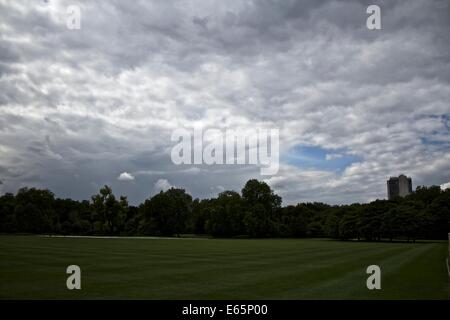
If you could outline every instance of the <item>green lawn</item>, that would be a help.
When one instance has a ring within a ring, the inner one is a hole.
[[[103,298],[150,299],[450,299],[450,283],[445,264],[448,248],[447,242],[410,244],[406,243],[389,243],[343,242],[320,239],[294,239],[242,240],[208,239],[102,239],[80,238],[52,238],[33,236],[0,236],[0,298],[53,299]],[[72,264],[80,265],[82,272],[82,290],[66,290],[66,267]],[[366,267],[372,264],[380,265],[382,272],[382,289],[369,291],[366,287]]]

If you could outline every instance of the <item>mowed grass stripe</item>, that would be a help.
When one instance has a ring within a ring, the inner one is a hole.
[[[335,279],[340,279],[348,273],[355,271],[364,281],[365,273],[365,265],[360,262],[363,257],[371,257],[371,260],[378,260],[386,254],[386,249],[367,250],[357,249],[344,255],[340,252],[337,256],[329,252],[321,257],[316,257],[308,263],[307,260],[302,260],[297,263],[288,263],[285,261],[279,261],[280,268],[268,271],[266,277],[261,278],[257,281],[248,281],[233,289],[239,292],[245,288],[252,288],[252,291],[257,292],[264,290],[270,292],[269,298],[275,299],[288,298],[293,299],[312,296],[313,288],[322,287]],[[390,248],[391,254],[397,254],[399,249],[397,248]],[[358,281],[354,285],[366,284]],[[335,289],[342,287],[338,283]],[[261,298],[258,295],[251,298]],[[329,290],[322,291],[329,294]],[[254,277],[250,277],[247,279],[254,279]]]
[[[0,298],[128,298],[151,299],[210,299],[229,298],[233,299],[258,298],[294,299],[303,298],[316,299],[353,298],[448,298],[448,280],[445,273],[439,272],[431,274],[427,270],[439,270],[446,253],[446,243],[429,244],[343,242],[317,239],[211,240],[90,239],[76,238],[54,238],[3,236],[0,240],[0,269],[1,275]],[[365,268],[370,264],[380,264],[383,272],[383,289],[374,294],[365,288]],[[76,292],[65,289],[65,269],[68,264],[79,264],[82,268],[83,290]],[[413,286],[405,285],[414,273],[409,272],[409,278],[401,275],[409,264],[420,266],[419,270],[430,279],[418,279],[419,283]],[[391,277],[396,285],[388,286]],[[431,290],[426,290],[428,283]]]
[[[440,299],[450,300],[450,290],[449,286],[450,282],[445,263],[446,247],[438,244],[430,244],[433,249],[420,252],[420,254],[411,255],[407,261],[394,261],[384,265],[385,282],[386,292],[385,297],[391,299],[416,299],[419,294],[421,299],[435,299],[441,292]],[[378,294],[379,298],[385,298],[383,297]],[[446,278],[446,282],[441,280]]]
[[[160,262],[163,265],[172,266],[161,270],[164,272],[152,275],[151,279],[156,278],[156,282],[148,280],[148,283],[160,288],[166,283],[175,282],[176,287],[182,287],[176,291],[176,295],[184,294],[184,290],[189,290],[195,294],[208,294],[209,287],[214,289],[225,285],[227,287],[234,282],[247,284],[249,280],[253,279],[252,275],[258,274],[258,279],[267,273],[268,278],[275,273],[270,268],[265,270],[263,265],[271,265],[271,261],[260,260],[259,262],[251,261],[249,262],[246,260],[254,257],[244,256],[245,261],[235,264],[224,264],[213,260],[209,264],[201,265],[190,263],[191,268],[186,269],[178,266],[170,261],[165,260]],[[110,275],[114,274],[116,270],[123,267],[115,264],[117,268],[105,270],[102,273]],[[198,287],[199,293],[192,289],[199,282],[203,283],[202,287]],[[254,268],[249,269],[248,265],[252,265],[255,264]],[[135,274],[135,278],[142,278],[139,274]],[[284,263],[278,264],[273,264],[283,267]],[[281,262],[277,257],[274,262]],[[169,260],[177,260],[173,258]]]
[[[365,273],[367,266],[374,264],[379,265],[382,271],[382,280],[386,275],[385,265],[396,265],[400,262],[403,263],[410,260],[413,256],[421,254],[429,248],[423,247],[415,248],[397,248],[391,252],[383,251],[371,252],[365,255],[359,255],[357,260],[352,260],[348,259],[348,263],[343,263],[333,266],[326,271],[324,277],[320,277],[320,280],[313,284],[310,283],[306,288],[306,290],[302,290],[299,298],[304,298],[310,296],[318,297],[326,299],[346,299],[356,295],[360,298],[377,298],[377,294],[386,295],[386,287],[381,291],[375,290],[373,291],[367,290],[366,283],[368,275]],[[311,276],[306,277],[309,280]]]
[[[110,279],[112,275],[111,274],[110,272],[109,275]],[[104,271],[108,271],[108,270],[106,270]],[[112,270],[109,270],[109,272],[110,271]],[[251,256],[251,258],[252,258],[252,257]]]

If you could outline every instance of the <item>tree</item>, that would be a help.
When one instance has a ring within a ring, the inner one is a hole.
[[[290,237],[311,237],[326,236],[343,240],[364,238],[369,241],[379,241],[383,239],[405,239],[413,242],[417,239],[446,239],[450,228],[450,188],[443,192],[438,186],[418,187],[416,192],[404,198],[400,197],[393,200],[378,200],[365,204],[359,204],[332,206],[322,203],[301,203],[281,208],[281,198],[264,182],[252,179],[247,182],[242,190],[242,195],[233,191],[222,192],[216,198],[191,201],[192,197],[183,190],[173,188],[155,195],[137,207],[130,206],[126,197],[115,197],[110,187],[105,186],[88,201],[77,201],[69,199],[56,199],[51,191],[32,188],[21,188],[16,195],[6,194],[0,197],[0,232],[55,233],[66,234],[135,235],[140,234],[163,235],[169,236],[187,232],[191,232],[199,234],[208,233],[214,236],[229,237],[246,234],[252,237],[271,237],[275,236]]]
[[[428,223],[428,229],[427,237],[433,239],[447,239],[447,235],[450,231],[450,189],[445,189],[447,190],[441,192],[438,196],[433,198],[433,200],[429,204],[426,209],[423,210],[425,218]]]
[[[239,193],[232,191],[225,191],[219,194],[218,198],[213,200],[210,206],[211,210],[207,221],[206,222],[206,231],[214,236],[229,237],[241,234],[244,232],[244,228],[242,220],[244,207],[243,202]]]
[[[361,207],[361,213],[358,220],[358,234],[365,238],[365,239],[369,241],[376,240],[381,240],[382,230],[381,226],[384,213],[388,211],[390,207],[391,202],[384,200],[377,200]]]
[[[0,232],[16,232],[15,218],[14,214],[16,203],[14,195],[10,193],[6,193],[6,194],[0,197]]]
[[[255,179],[252,179],[247,182],[242,190],[242,197],[246,203],[250,207],[259,204],[263,206],[267,212],[272,212],[279,208],[280,208],[282,200],[278,195],[274,194],[270,187],[265,182],[261,182]]]
[[[411,194],[406,197],[406,200],[411,200],[415,202],[421,201],[422,202],[426,205],[430,204],[437,198],[441,195],[441,190],[440,186],[432,186],[428,187],[424,186],[418,186],[415,192]]]
[[[261,237],[270,236],[276,234],[278,213],[281,207],[281,197],[273,193],[270,187],[264,182],[253,179],[247,182],[242,190],[242,199],[244,200],[244,204],[246,208],[244,218],[244,223],[247,229],[247,233],[253,236]]]
[[[124,234],[129,236],[133,235],[137,235],[139,232],[139,223],[142,218],[141,216],[138,208],[134,206],[128,206],[127,210],[124,228]]]
[[[361,228],[359,225],[361,217],[363,213],[362,208],[349,206],[344,209],[342,217],[339,222],[339,237],[344,240],[348,240],[357,238],[359,241],[360,237],[359,231]]]
[[[92,206],[94,225],[94,229],[96,233],[105,234],[119,234],[123,228],[126,215],[126,211],[128,206],[127,198],[122,196],[121,196],[119,202],[115,197],[110,187],[105,185],[102,189],[101,187],[99,194],[92,196]]]
[[[343,211],[344,210],[333,208],[329,209],[325,212],[326,219],[325,217],[324,230],[325,234],[330,237],[336,239],[340,238],[340,220],[342,219]]]
[[[312,214],[309,209],[305,206],[299,204],[295,206],[288,206],[282,209],[281,212],[280,221],[278,225],[278,230],[279,234],[285,236],[302,237],[306,236],[307,232],[308,225],[309,219]]]
[[[21,188],[18,192],[15,198],[16,205],[14,211],[16,227],[19,232],[25,232],[36,233],[51,232],[54,228],[56,221],[56,216],[53,209],[54,199],[54,194],[48,190],[41,190],[33,188]]]
[[[160,193],[145,201],[145,202],[141,208],[145,220],[141,228],[142,231],[147,234],[151,234],[169,236],[176,234],[178,236],[185,230],[187,217],[191,211],[192,197],[182,189],[172,188],[164,192],[162,190]]]

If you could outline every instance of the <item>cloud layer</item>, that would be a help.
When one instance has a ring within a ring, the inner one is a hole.
[[[366,28],[366,9],[369,4],[363,1],[199,1],[137,1],[132,4],[122,1],[0,1],[0,176],[2,192],[15,191],[22,186],[48,187],[58,195],[86,199],[105,183],[111,185],[115,192],[127,195],[133,204],[145,200],[162,181],[184,187],[196,197],[210,197],[225,189],[239,189],[248,178],[266,179],[283,197],[284,202],[311,201],[346,203],[386,197],[386,181],[390,175],[406,174],[412,176],[414,185],[442,184],[450,181],[450,20],[448,1],[371,1],[381,6],[382,30],[370,31]],[[256,166],[176,166],[170,161],[171,134],[174,129],[196,125],[225,129],[256,127],[280,129],[281,168],[277,176],[261,177]],[[77,4],[81,10],[81,30],[66,29],[66,7]],[[303,161],[315,149],[313,161]]]

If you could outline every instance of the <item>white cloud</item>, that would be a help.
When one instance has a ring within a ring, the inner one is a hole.
[[[448,183],[445,183],[440,186],[442,190],[446,190],[446,189],[450,188],[450,182],[446,182]]]
[[[165,191],[171,188],[172,186],[167,179],[158,179],[156,183],[154,185],[154,190],[157,192],[161,191]]]
[[[120,181],[131,181],[135,180],[135,177],[131,174],[127,172],[124,172],[120,174],[117,179]]]

